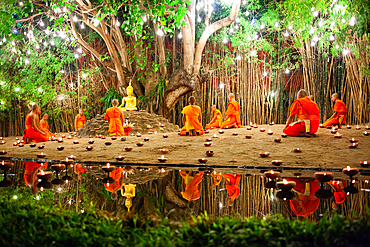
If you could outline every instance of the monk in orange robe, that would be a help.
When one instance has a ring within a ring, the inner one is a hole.
[[[28,143],[32,141],[39,142],[43,142],[48,140],[47,134],[43,128],[42,130],[42,128],[39,121],[39,115],[41,111],[40,107],[36,104],[35,103],[32,107],[32,111],[26,115],[25,122],[25,129],[23,132],[23,139],[24,143]]]
[[[86,173],[85,172],[85,168],[83,168],[81,164],[77,163],[76,164],[74,167],[74,171],[76,175],[77,174],[78,175],[78,179],[82,179],[82,174]]]
[[[123,127],[124,117],[123,111],[118,107],[119,103],[117,99],[115,99],[111,102],[113,107],[108,108],[106,111],[105,116],[104,118],[108,120],[109,126],[109,132],[110,136],[124,136],[125,134]]]
[[[211,106],[211,108],[214,114],[214,116],[210,123],[206,125],[205,129],[218,128],[219,128],[222,122],[222,115],[220,111],[220,110],[217,109],[215,105]]]
[[[37,184],[38,184],[37,174],[40,170],[44,170],[47,168],[48,164],[49,163],[41,164],[37,164],[37,162],[31,161],[23,161],[23,169],[25,170],[24,177],[25,185],[31,187],[31,193],[33,194],[37,194],[38,190]]]
[[[118,196],[117,191],[121,189],[123,184],[123,169],[116,166],[114,171],[110,172],[109,176],[113,178],[116,181],[112,184],[106,183],[104,185],[106,190],[110,192],[112,192],[111,197],[112,200],[117,200]]]
[[[43,128],[47,135],[48,139],[51,137],[55,137],[55,134],[50,132],[49,130],[49,126],[47,121],[48,117],[48,114],[45,113],[43,116],[42,120],[40,122],[42,128]]]
[[[334,210],[338,210],[339,207],[338,206],[344,202],[347,196],[348,195],[344,192],[343,191],[344,187],[346,187],[346,181],[344,180],[340,180],[342,181],[331,181],[327,183],[334,189],[334,197],[335,201],[333,201],[332,206],[332,207]]]
[[[295,136],[307,137],[311,137],[311,135],[317,132],[319,125],[319,109],[316,103],[311,100],[307,95],[306,91],[302,89],[297,94],[297,99],[293,103],[290,109],[290,115],[286,123],[286,125],[283,131],[286,135],[297,137]],[[298,119],[296,123],[291,124],[296,114],[298,115]]]
[[[211,186],[212,188],[216,188],[216,186],[220,184],[222,180],[222,173],[218,172],[213,172],[211,175],[213,179],[213,182]]]
[[[193,105],[197,102],[194,96],[189,96],[188,101],[189,105],[183,108],[182,112],[181,112],[183,115],[183,119],[182,119],[184,127],[182,128],[180,132],[180,136],[186,136],[191,135],[189,136],[203,135],[204,131],[201,123],[202,121],[201,114],[201,110],[199,106]]]
[[[319,188],[317,180],[304,182],[300,181],[300,179],[294,178],[288,178],[285,180],[296,182],[296,186],[292,189],[297,193],[297,199],[290,200],[290,206],[292,210],[297,216],[306,217],[310,216],[310,215],[318,209],[320,203],[320,199],[316,198],[314,195],[315,193]]]
[[[341,100],[339,100],[339,95],[336,93],[334,93],[331,98],[334,103],[335,103],[334,108],[334,114],[324,123],[323,124],[324,127],[336,125],[338,125],[338,128],[341,128],[341,124],[345,124],[346,120],[347,109],[345,103]]]
[[[75,120],[75,130],[76,132],[80,130],[86,123],[86,118],[83,114],[83,109],[79,109],[79,114],[76,115]]]
[[[241,178],[239,174],[236,174],[222,173],[222,177],[224,178],[226,182],[226,186],[227,194],[229,198],[228,200],[229,206],[232,206],[234,201],[240,194],[239,183]]]
[[[235,101],[235,97],[234,94],[230,93],[228,97],[230,102],[229,102],[227,111],[226,112],[227,117],[225,121],[221,123],[220,127],[221,129],[228,128],[238,128],[242,127],[241,124],[240,115],[239,117],[240,105],[239,103]]]
[[[183,188],[181,192],[183,198],[189,201],[193,201],[199,199],[200,197],[201,184],[203,177],[204,172],[197,172],[193,171],[189,172],[183,171],[181,169],[180,174],[183,179],[182,184]]]

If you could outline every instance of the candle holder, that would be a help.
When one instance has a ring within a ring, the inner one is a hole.
[[[199,157],[198,162],[201,163],[205,164],[207,161],[207,159],[205,158],[200,158]]]
[[[252,130],[252,127],[248,126],[247,129],[248,130]]]
[[[148,125],[147,124],[147,129],[152,129],[152,126]]]
[[[111,146],[112,142],[105,142],[105,145],[109,146],[110,144]]]
[[[251,139],[253,137],[250,135],[246,135],[245,138],[247,139]]]
[[[126,141],[126,137],[122,137],[121,140],[122,141]]]
[[[167,169],[166,167],[159,166],[158,168],[158,172],[161,173],[165,173]]]
[[[224,131],[223,130],[219,130],[219,134],[224,134]]]
[[[265,132],[265,130],[266,129],[262,128],[261,127],[260,132]]]
[[[166,154],[170,151],[167,149],[160,149],[160,151],[162,154]]]
[[[136,134],[137,137],[141,137],[141,134],[139,133]]]
[[[88,146],[85,148],[89,151],[90,151],[94,148],[92,146]]]
[[[161,124],[160,127],[164,128],[165,126],[165,124]]]
[[[19,143],[15,142],[14,141],[13,146],[17,146],[18,144]]]
[[[128,152],[132,150],[134,148],[130,147],[125,147],[125,150]]]
[[[94,142],[95,141],[91,139],[87,142],[90,144],[93,144]]]
[[[219,137],[215,134],[214,133],[213,138],[217,138]]]
[[[296,153],[301,153],[303,151],[299,148],[296,148],[292,151]]]
[[[5,141],[1,141],[0,144],[1,145],[5,144],[6,142]]]
[[[116,136],[112,136],[111,139],[112,140],[116,140],[118,138]]]
[[[41,170],[37,175],[38,178],[41,179],[41,183],[40,181],[37,185],[38,188],[40,188],[42,192],[43,190],[44,189],[51,189],[53,187],[51,182],[47,181],[52,177],[52,172],[50,171],[45,171],[45,172]]]
[[[342,170],[343,173],[348,176],[352,177],[356,175],[359,171],[359,169],[357,168],[352,168],[348,166]]]
[[[334,177],[332,173],[330,172],[316,172],[314,175],[316,179],[317,180],[323,183],[323,182],[327,182],[331,181]]]
[[[6,155],[8,153],[4,150],[2,150],[1,152],[0,150],[0,155]]]
[[[55,172],[60,172],[64,170],[66,168],[65,164],[55,164],[51,166],[52,170],[57,171]]]
[[[348,194],[346,195],[351,194],[355,194],[359,192],[357,188],[353,186],[355,185],[352,183],[350,183],[350,185],[344,188],[343,191],[344,192]]]
[[[23,143],[19,143],[18,146],[20,147],[24,147],[24,144]]]
[[[256,124],[252,127],[257,128],[258,128],[258,125]]]
[[[66,158],[66,159],[61,162],[66,165],[66,166],[71,165],[75,162],[74,161],[73,159]]]
[[[209,130],[206,130],[204,131],[206,135],[207,134],[209,133]]]
[[[109,175],[109,173],[113,171],[114,169],[115,171],[115,167],[110,165],[108,162],[107,165],[102,167],[102,170],[108,173],[108,177]]]
[[[268,157],[270,153],[268,152],[260,152],[260,156],[263,158],[264,158]]]
[[[162,163],[165,163],[167,160],[168,159],[164,157],[164,155],[161,156],[163,157],[158,158],[158,161]]]
[[[38,174],[37,172],[37,178],[41,179],[42,180],[47,180],[51,178],[52,178],[53,174],[51,171],[45,171],[41,170]]]
[[[89,135],[89,138],[94,138],[94,136],[93,135]]]
[[[58,143],[62,143],[63,141],[63,139],[61,138],[59,138],[57,139]]]
[[[206,156],[211,157],[215,154],[214,153],[213,151],[207,151],[205,152]]]
[[[280,136],[282,136],[282,138],[286,138],[287,136],[288,135],[284,133]]]
[[[61,151],[64,150],[64,147],[60,146],[59,147],[58,145],[57,150]]]
[[[358,143],[356,142],[357,143],[353,143],[349,144],[349,148],[352,148],[353,149],[358,147]]]
[[[69,159],[67,160],[72,160],[73,162],[76,158],[76,156],[72,155],[71,155],[67,157]]]
[[[296,186],[296,182],[292,181],[287,181],[286,179],[282,179],[284,180],[282,181],[277,182],[277,187],[283,191],[289,191],[295,187]]]
[[[30,147],[36,147],[36,143],[32,143],[31,142]]]
[[[106,139],[106,137],[104,136],[102,136],[101,139]]]
[[[41,158],[45,158],[46,156],[46,154],[42,153],[36,155],[38,156],[36,157]]]
[[[207,137],[206,142],[211,142],[212,140],[212,138],[208,138]]]
[[[209,145],[210,147],[212,143],[208,142],[204,143],[204,145],[208,147]]]
[[[66,173],[65,176],[62,177],[62,179],[66,182],[64,183],[68,183],[68,182],[73,180],[74,179],[70,176],[68,176],[68,168],[65,169]]]
[[[268,124],[270,125],[271,126],[272,126],[276,123],[272,122]]]
[[[281,142],[281,139],[280,138],[276,138],[275,137],[274,142],[279,143]]]
[[[324,128],[323,124],[319,124],[319,128]]]
[[[370,162],[366,161],[361,161],[361,166],[365,168],[369,167],[370,166]]]
[[[333,128],[331,131],[332,134],[336,134],[337,132],[338,131]]]
[[[270,129],[267,133],[269,135],[273,135],[273,133]]]
[[[356,128],[356,130],[360,130],[361,129],[358,125]]]
[[[341,139],[339,138],[343,138],[342,137],[341,133],[340,135],[338,131],[334,136],[334,138]]]
[[[289,190],[282,190],[276,193],[276,197],[283,200],[284,201],[288,201],[292,200],[295,196],[293,192]]]
[[[348,141],[351,143],[358,143],[358,140],[354,138],[353,138]]]
[[[168,138],[168,135],[167,134],[163,134],[163,138]]]
[[[370,130],[370,127],[368,126],[365,127],[366,130]]]
[[[152,133],[153,135],[153,131],[148,131],[147,134],[151,135]]]
[[[271,163],[272,161],[272,165],[276,166],[280,166],[282,164],[282,160],[272,160]]]
[[[3,137],[0,137],[0,140],[3,140]]]
[[[233,132],[232,134],[233,136],[237,136],[239,134],[237,132]]]
[[[123,156],[117,156],[116,159],[118,161],[122,161],[126,158]]]
[[[7,171],[13,167],[14,165],[15,164],[11,162],[7,162],[3,161],[0,163],[0,169],[6,171]]]
[[[265,177],[273,180],[278,178],[280,176],[280,172],[271,170],[272,171],[268,171],[264,172],[264,175]]]
[[[136,145],[139,147],[143,146],[145,144],[142,142],[138,142]]]
[[[369,136],[369,132],[366,131],[364,132],[363,133],[364,136]]]
[[[38,145],[38,149],[44,149],[45,146],[44,145],[40,145],[39,147]]]
[[[68,139],[72,139],[72,136],[68,136]]]
[[[351,126],[349,125],[345,126],[348,128],[346,129],[351,129]]]

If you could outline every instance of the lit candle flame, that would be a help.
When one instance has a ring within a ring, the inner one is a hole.
[[[347,166],[347,170],[350,171],[350,166]]]
[[[271,174],[274,174],[274,172],[275,171],[271,170]]]
[[[287,183],[289,182],[285,179],[283,179],[284,186],[285,185],[289,184]]]
[[[43,152],[41,152],[41,155],[43,155]]]
[[[164,155],[162,155],[162,159],[164,159]]]
[[[326,173],[324,173],[324,176],[326,176]]]
[[[109,181],[107,184],[107,187],[109,187]]]
[[[4,165],[4,159],[2,162],[2,165]]]
[[[59,167],[61,167],[61,164],[59,164]]]
[[[45,175],[44,171],[42,169],[41,171],[41,175]]]
[[[43,191],[43,187],[40,188],[41,192]]]
[[[110,164],[108,162],[107,165],[108,169],[110,166]]]
[[[66,183],[68,183],[68,180],[66,180]]]

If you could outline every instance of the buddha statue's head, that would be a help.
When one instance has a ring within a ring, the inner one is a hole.
[[[126,197],[125,204],[126,208],[127,206],[127,208],[129,212],[132,205],[132,200],[129,196],[127,199]]]
[[[133,86],[132,88],[131,83],[130,81],[129,85],[126,90],[127,91],[127,95],[130,97],[133,93]]]

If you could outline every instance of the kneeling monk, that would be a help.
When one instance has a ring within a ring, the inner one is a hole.
[[[341,128],[341,124],[345,124],[346,119],[346,115],[347,111],[345,103],[341,100],[339,100],[339,95],[336,93],[334,93],[331,98],[334,103],[335,101],[334,110],[334,114],[324,123],[323,124],[324,127],[336,125],[338,125],[338,128]]]
[[[239,103],[235,101],[235,97],[234,94],[230,93],[228,97],[230,102],[229,102],[227,111],[226,112],[227,117],[225,121],[221,123],[220,129],[228,128],[240,128],[241,126],[241,122],[239,114],[240,109],[240,105]]]
[[[196,100],[194,96],[189,96],[188,101],[189,105],[183,108],[182,112],[183,116],[183,123],[184,127],[182,128],[180,132],[180,136],[185,136],[189,135],[192,136],[199,135],[203,135],[204,131],[201,123],[202,121],[201,114],[201,110],[199,106],[195,106]]]
[[[184,199],[188,200],[189,201],[193,201],[199,199],[200,197],[201,184],[203,177],[204,172],[198,172],[192,171],[188,172],[180,170],[180,174],[183,179],[182,184],[182,189],[181,193]]]
[[[24,181],[26,185],[27,186],[31,187],[31,192],[33,195],[37,194],[38,190],[37,183],[38,185],[38,180],[36,176],[37,174],[40,170],[44,170],[47,168],[48,164],[49,163],[41,164],[37,164],[37,162],[33,161],[23,161],[23,169],[25,170],[24,175]]]
[[[86,118],[83,114],[83,110],[81,109],[79,109],[79,114],[76,115],[75,120],[75,130],[76,132],[80,130],[86,123]]]
[[[205,129],[218,128],[219,128],[222,122],[222,115],[220,111],[220,110],[217,109],[215,105],[212,105],[211,108],[214,114],[214,116],[210,123],[206,125]]]
[[[290,115],[286,123],[286,125],[283,131],[286,135],[297,137],[295,136],[300,136],[309,137],[313,134],[317,132],[319,125],[319,109],[316,103],[312,101],[309,97],[307,97],[306,91],[302,89],[297,94],[297,99],[293,103],[290,109]],[[296,123],[291,124],[296,114],[298,115],[298,119]]]
[[[116,166],[114,171],[110,172],[109,176],[114,179],[115,182],[113,183],[106,183],[104,184],[105,188],[108,192],[112,192],[111,197],[112,200],[116,200],[118,196],[117,191],[121,189],[123,185],[123,169]]]
[[[124,120],[124,116],[123,112],[118,106],[119,103],[117,99],[115,99],[111,102],[113,107],[107,109],[104,118],[108,120],[109,126],[109,132],[110,136],[124,136],[125,134],[123,127]]]
[[[48,114],[45,113],[43,116],[42,120],[40,122],[41,126],[44,130],[46,133],[48,138],[53,137],[55,137],[55,134],[50,132],[49,130],[49,126],[47,121],[48,117]]]
[[[41,142],[48,141],[48,137],[46,132],[41,128],[38,115],[42,112],[41,111],[40,107],[36,104],[35,103],[32,107],[32,112],[28,113],[25,119],[25,125],[26,129],[23,132],[23,139],[24,143],[28,143],[32,141],[39,142]]]

